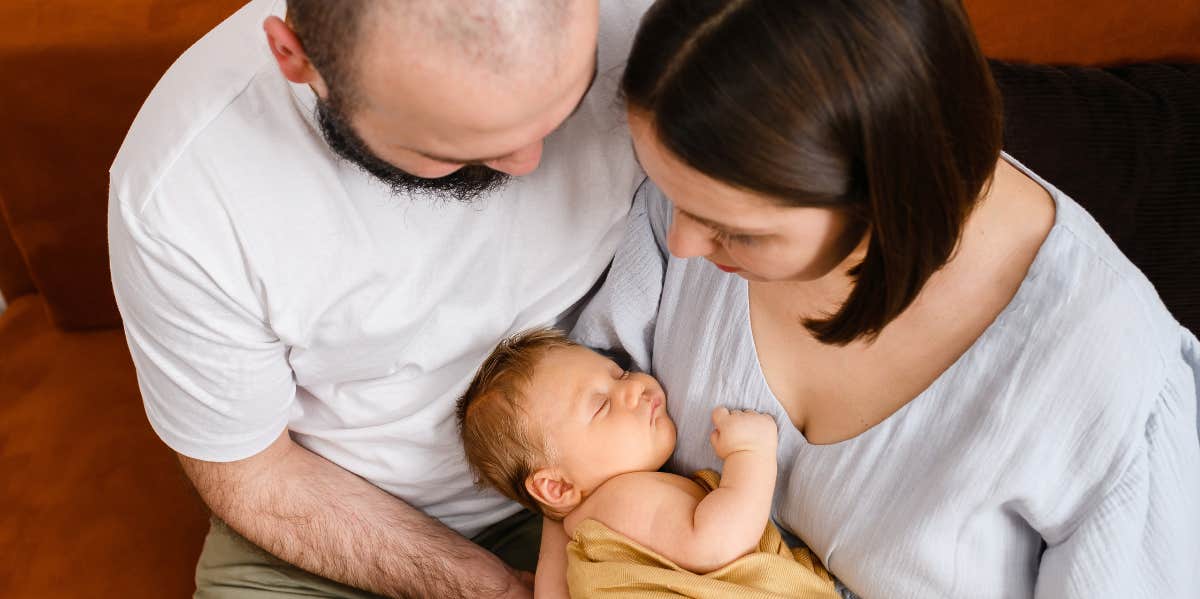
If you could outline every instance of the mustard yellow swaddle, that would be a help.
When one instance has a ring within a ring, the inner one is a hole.
[[[839,599],[832,577],[807,548],[789,549],[774,525],[768,522],[756,551],[708,574],[700,575],[684,569],[653,551],[612,530],[596,520],[588,519],[579,524],[567,548],[568,558],[567,575],[571,598],[612,597],[653,598],[686,597],[701,599]],[[709,493],[719,485],[719,476],[712,470],[697,472],[693,479]]]

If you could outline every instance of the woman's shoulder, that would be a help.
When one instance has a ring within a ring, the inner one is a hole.
[[[1039,251],[1007,313],[1017,312],[1029,321],[1026,325],[1056,333],[1046,340],[1053,345],[1084,352],[1077,357],[1119,360],[1141,369],[1149,368],[1173,355],[1177,355],[1182,328],[1170,313],[1145,275],[1125,256],[1092,216],[1069,196],[1017,163],[1018,167],[1047,189],[1055,202],[1054,225]]]
[[[979,353],[990,376],[1020,382],[1024,387],[1014,392],[1033,417],[1080,426],[1077,433],[1085,436],[1134,434],[1135,423],[1147,420],[1166,392],[1175,387],[1195,369],[1181,349],[1190,336],[1171,315],[1146,277],[1124,256],[1096,221],[1067,195],[1024,169],[1050,192],[1056,204],[1055,222],[1014,298],[981,339]]]

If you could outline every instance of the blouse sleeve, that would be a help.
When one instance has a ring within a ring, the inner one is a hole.
[[[1080,518],[1078,526],[1062,541],[1047,547],[1042,557],[1036,588],[1037,599],[1064,599],[1102,597],[1157,598],[1194,596],[1200,586],[1200,447],[1195,426],[1196,392],[1194,382],[1177,380],[1179,389],[1170,387],[1161,392],[1155,407],[1141,432],[1145,441],[1137,443],[1120,470],[1104,483],[1107,489]]]
[[[621,351],[629,355],[634,369],[650,372],[654,332],[668,258],[665,239],[670,216],[670,205],[658,189],[647,179],[638,190],[630,213],[625,236],[616,253],[603,285],[582,312],[572,332],[572,337],[578,342],[594,348]]]

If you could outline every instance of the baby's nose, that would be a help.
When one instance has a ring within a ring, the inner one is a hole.
[[[642,382],[632,378],[625,382],[625,387],[623,390],[623,396],[628,407],[632,409],[637,408],[646,396],[646,387]]]

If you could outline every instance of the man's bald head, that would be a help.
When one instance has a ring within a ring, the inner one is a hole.
[[[573,0],[289,0],[287,18],[303,44],[306,52],[328,87],[331,103],[344,110],[354,105],[359,96],[358,83],[364,56],[373,50],[378,41],[386,50],[411,49],[395,59],[402,62],[443,64],[451,61],[457,66],[474,66],[498,76],[520,75],[523,70],[552,67],[569,28],[565,26]]]
[[[282,73],[290,82],[309,85],[317,94],[317,120],[329,149],[398,192],[420,191],[467,201],[502,186],[508,177],[530,174],[540,163],[544,139],[577,109],[596,75],[599,0],[289,0],[287,23],[274,16],[264,21],[264,29]]]

